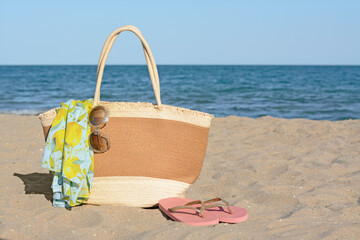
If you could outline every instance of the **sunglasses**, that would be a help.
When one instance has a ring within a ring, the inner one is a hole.
[[[100,129],[104,127],[108,121],[109,119],[109,111],[106,107],[99,105],[94,107],[91,111],[89,115],[89,121],[91,128],[92,131],[89,137],[89,140],[90,146],[94,152],[98,153],[102,153],[105,152],[110,149],[110,140],[109,135],[104,132],[103,133]]]

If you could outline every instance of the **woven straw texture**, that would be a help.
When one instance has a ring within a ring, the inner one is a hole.
[[[138,207],[151,207],[157,204],[160,199],[171,197],[184,197],[184,193],[190,185],[186,183],[164,179],[144,177],[127,177],[124,176],[120,177],[94,177],[93,186],[91,192],[91,196],[87,203],[92,204],[115,204]]]
[[[154,58],[146,41],[138,29],[133,26],[124,26],[114,31],[108,38],[105,43],[99,59],[97,82],[94,99],[94,105],[105,105],[110,111],[110,120],[102,130],[110,136],[111,148],[107,152],[100,154],[95,154],[95,173],[93,185],[88,203],[99,204],[119,204],[123,205],[147,207],[155,205],[160,199],[168,197],[181,197],[186,190],[199,176],[205,156],[209,129],[213,116],[209,114],[182,108],[161,104],[159,78]],[[116,38],[123,31],[130,31],[136,34],[142,43],[157,104],[145,103],[115,102],[106,102],[100,101],[100,90],[103,73],[107,57]],[[52,109],[40,115],[45,138],[56,115],[56,110]]]

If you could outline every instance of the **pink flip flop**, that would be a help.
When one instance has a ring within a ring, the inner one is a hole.
[[[159,207],[163,213],[164,213],[173,220],[185,223],[191,225],[199,226],[204,225],[214,225],[219,223],[219,219],[217,215],[213,214],[204,214],[205,206],[201,201],[196,201],[191,199],[179,198],[173,197],[175,198],[168,198],[159,200]]]
[[[202,202],[205,204],[205,208],[204,215],[209,216],[217,216],[219,220],[219,222],[230,223],[238,223],[246,221],[248,217],[248,214],[246,209],[234,206],[231,206],[230,203],[220,198],[215,198]]]
[[[248,214],[246,209],[230,205],[230,203],[220,198],[216,198],[212,199],[202,202],[198,200],[187,199],[183,198],[178,198],[169,198],[163,199],[159,201],[159,208],[168,216],[175,221],[183,222],[187,224],[194,225],[212,225],[216,224],[220,222],[229,223],[238,223],[246,221],[248,217]]]

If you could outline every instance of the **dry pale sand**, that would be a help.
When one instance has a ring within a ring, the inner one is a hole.
[[[240,224],[221,224],[213,226],[195,227],[172,221],[167,218],[157,209],[146,209],[117,206],[80,206],[69,211],[59,208],[53,208],[50,201],[51,195],[51,176],[39,166],[44,142],[39,120],[34,116],[0,115],[1,131],[0,140],[1,166],[1,229],[0,238],[5,239],[201,239],[360,239],[360,120],[353,120],[333,122],[298,119],[290,120],[267,117],[256,119],[232,117],[214,119],[210,134],[208,150],[200,178],[187,192],[187,198],[204,199],[221,196],[238,206],[245,207],[249,213],[249,220]]]

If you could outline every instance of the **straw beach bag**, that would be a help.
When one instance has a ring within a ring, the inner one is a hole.
[[[128,25],[119,28],[110,34],[105,43],[100,56],[97,75],[97,81],[94,98],[94,106],[102,105],[110,109],[110,118],[107,124],[101,130],[109,135],[112,147],[104,153],[95,154],[95,166],[93,184],[88,202],[94,204],[118,204],[132,206],[150,207],[156,204],[160,199],[170,197],[181,197],[189,186],[197,180],[201,170],[206,152],[209,128],[213,116],[209,114],[173,106],[165,105],[161,103],[160,87],[157,67],[149,46],[141,33],[136,27]],[[134,102],[108,102],[100,101],[100,89],[106,61],[113,44],[119,34],[124,31],[131,31],[141,40],[157,104]],[[43,127],[45,138],[56,115],[56,108],[39,115]]]

